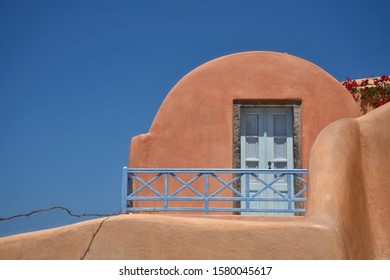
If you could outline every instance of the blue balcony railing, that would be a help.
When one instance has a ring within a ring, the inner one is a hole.
[[[273,215],[292,215],[305,212],[307,185],[307,181],[303,178],[307,173],[307,169],[194,169],[130,168],[124,167],[122,183],[122,202],[121,213],[138,212],[202,212],[206,214],[213,212],[227,212],[247,214],[253,214],[257,212]]]

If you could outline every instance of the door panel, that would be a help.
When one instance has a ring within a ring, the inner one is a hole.
[[[292,108],[242,108],[241,111],[241,164],[242,168],[246,168],[265,169],[269,168],[276,169],[293,169],[293,133]],[[242,194],[246,192],[246,188],[249,187],[249,193],[253,195],[266,186],[251,176],[248,187],[242,178],[241,187]],[[287,207],[287,202],[281,202],[259,201],[257,202],[251,202],[251,207],[270,209]],[[285,195],[287,194],[287,181],[284,176],[271,186],[276,190]],[[267,188],[261,193],[259,197],[271,198],[280,197],[280,194],[269,188]],[[263,175],[259,178],[268,183],[275,179],[278,175],[271,174],[269,175]],[[286,215],[283,213],[270,212],[268,213],[261,213],[261,215]],[[242,202],[242,207],[245,207],[245,202]],[[245,214],[259,214],[257,213],[242,213]]]

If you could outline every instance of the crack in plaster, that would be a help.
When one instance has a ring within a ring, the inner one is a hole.
[[[100,230],[104,222],[110,218],[108,217],[106,217],[100,224],[97,229],[93,234],[89,244],[87,248],[82,257],[80,257],[80,260],[84,260],[89,251],[96,236]]]

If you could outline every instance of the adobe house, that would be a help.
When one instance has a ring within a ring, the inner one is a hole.
[[[280,109],[281,118],[271,116],[272,120],[288,119],[288,114],[300,108],[301,153],[301,164],[309,169],[309,188],[306,216],[274,217],[265,217],[242,215],[151,215],[147,214],[123,215],[92,220],[62,227],[0,238],[0,259],[140,259],[144,260],[169,259],[215,259],[277,259],[281,260],[300,259],[390,259],[390,181],[388,160],[390,156],[390,103],[360,117],[354,101],[339,83],[319,68],[301,59],[283,54],[254,52],[229,56],[207,63],[189,74],[173,89],[162,106],[148,134],[136,137],[132,144],[131,165],[138,167],[195,166],[234,167],[234,112],[240,113],[241,118],[254,111],[247,123],[254,123],[268,116],[268,110]],[[195,153],[188,143],[178,140],[187,140],[200,151]],[[287,142],[291,134],[279,136]],[[246,79],[240,81],[233,79],[236,75]]]
[[[210,61],[193,70],[178,82],[169,93],[159,109],[148,133],[134,137],[131,142],[129,161],[129,168],[206,168],[265,169],[307,169],[309,153],[317,136],[322,129],[334,121],[343,118],[360,116],[359,107],[345,88],[335,79],[316,65],[292,55],[281,53],[256,51],[233,54]],[[236,182],[234,188],[242,193],[246,191],[248,185],[251,193],[261,190],[262,184],[251,179],[248,184]],[[135,201],[133,207],[161,207],[161,202]],[[202,183],[193,183],[194,191],[186,189],[182,191],[183,195],[191,196],[197,191],[202,192]],[[277,186],[281,196],[288,191],[287,183],[281,180]],[[164,193],[162,177],[154,183],[158,193]],[[236,202],[213,203],[221,207],[241,207]],[[181,206],[200,206],[199,202],[182,202],[174,204]],[[215,192],[221,184],[215,181],[210,187],[210,192]],[[271,174],[259,178],[269,182],[275,176]],[[144,196],[154,196],[149,189],[142,190]],[[296,182],[295,187],[294,195],[300,191],[301,186]],[[229,175],[222,175],[223,181],[229,181]],[[268,192],[268,197],[274,197],[275,192]],[[136,181],[134,189],[140,188],[140,184]],[[223,195],[229,196],[229,190],[224,190]],[[151,177],[143,177],[143,181],[147,182]],[[192,176],[187,176],[184,181],[190,180]]]

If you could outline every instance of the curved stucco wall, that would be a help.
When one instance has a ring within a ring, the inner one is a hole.
[[[131,142],[129,166],[133,167],[212,168],[231,168],[233,161],[233,101],[238,100],[266,101],[301,100],[302,167],[306,169],[310,149],[318,133],[328,124],[343,117],[355,117],[360,116],[359,108],[347,90],[335,79],[319,67],[309,62],[291,55],[271,52],[245,52],[222,57],[203,64],[185,76],[169,93],[160,108],[148,133],[134,137]]]
[[[343,119],[331,124],[320,133],[312,149],[309,167],[309,180],[310,188],[306,218],[333,229],[345,243],[345,250],[347,258],[373,258],[390,259],[390,176],[390,168],[388,162],[390,155],[390,103],[389,103],[357,119]]]

